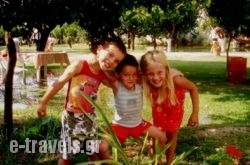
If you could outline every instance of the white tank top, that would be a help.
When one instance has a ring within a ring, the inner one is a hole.
[[[138,126],[141,122],[142,121],[142,117],[141,113],[143,104],[142,89],[141,85],[137,84],[136,85],[134,90],[128,90],[121,84],[118,85],[118,90],[115,96],[115,106],[116,110],[114,116],[113,123],[118,124],[122,126],[129,127],[134,127]]]

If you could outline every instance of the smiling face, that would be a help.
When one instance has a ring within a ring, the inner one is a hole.
[[[98,58],[101,70],[105,71],[109,71],[114,69],[120,62],[125,56],[125,54],[116,46],[111,44],[106,47],[108,48],[103,48],[103,46],[100,46],[97,51]]]
[[[164,82],[166,78],[167,71],[166,67],[162,64],[157,62],[153,62],[147,66],[146,71],[146,77],[147,81],[150,85],[151,86],[155,88],[159,88],[163,86],[164,84]]]
[[[138,71],[136,67],[128,65],[124,65],[122,69],[118,76],[120,81],[125,87],[126,88],[129,90],[133,90],[137,81],[138,75]]]

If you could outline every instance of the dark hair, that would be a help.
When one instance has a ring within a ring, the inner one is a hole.
[[[116,36],[117,37],[111,37],[105,38],[98,40],[91,41],[90,45],[90,49],[92,53],[96,54],[97,47],[100,45],[101,45],[105,48],[109,45],[111,44],[117,46],[120,50],[122,53],[127,54],[126,47],[121,38]]]
[[[137,60],[133,55],[127,54],[123,59],[118,65],[115,69],[116,73],[120,73],[122,70],[124,66],[133,66],[137,68],[139,67],[139,64]]]

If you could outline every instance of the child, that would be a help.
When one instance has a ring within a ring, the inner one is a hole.
[[[154,138],[159,139],[160,144],[164,145],[166,141],[164,133],[147,121],[142,118],[143,99],[142,92],[142,86],[138,82],[138,68],[139,64],[135,57],[127,54],[125,58],[120,62],[115,70],[117,74],[117,80],[113,84],[113,91],[115,99],[115,106],[116,110],[112,122],[111,126],[118,139],[121,144],[125,142],[126,139],[130,136],[137,138],[148,133],[148,136]],[[106,158],[109,158],[108,145],[106,147],[107,153]]]
[[[60,151],[61,155],[60,159],[58,161],[58,165],[70,164],[72,158],[75,153],[82,151],[80,146],[84,146],[85,140],[90,139],[95,139],[96,133],[96,124],[94,121],[96,116],[95,111],[93,107],[81,94],[81,91],[88,95],[95,100],[97,96],[97,91],[100,83],[108,84],[107,78],[104,72],[112,70],[116,67],[121,60],[125,57],[126,53],[126,48],[124,44],[120,38],[109,38],[97,45],[93,45],[91,50],[94,55],[92,59],[88,60],[80,60],[73,63],[69,66],[66,69],[59,79],[49,88],[40,101],[37,111],[39,117],[42,118],[46,116],[46,107],[50,99],[69,81],[69,86],[67,94],[65,101],[64,110],[62,113],[62,121],[61,140],[65,143],[64,147],[62,151]],[[89,155],[89,160],[98,160],[102,153],[100,150],[100,154]],[[68,153],[69,149],[72,152]]]
[[[189,92],[191,97],[193,108],[191,115],[188,122],[188,125],[193,127],[198,126],[199,99],[198,94],[198,90],[195,84],[184,77],[179,71],[171,69],[168,63],[166,55],[161,51],[156,50],[154,51],[150,51],[145,54],[141,57],[140,64],[141,69],[142,73],[142,81],[145,94],[148,99],[152,104],[152,108],[153,124],[165,132],[167,138],[167,142],[171,144],[166,153],[167,163],[165,164],[170,165],[174,158],[177,141],[177,135],[183,118],[185,93],[187,91]]]

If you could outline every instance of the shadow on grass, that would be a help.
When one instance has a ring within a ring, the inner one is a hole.
[[[11,165],[15,164],[36,165],[53,165],[57,164],[57,162],[60,156],[54,149],[50,150],[47,145],[48,140],[53,140],[54,143],[52,145],[59,140],[61,128],[61,122],[58,118],[48,117],[42,120],[37,118],[27,118],[23,120],[19,123],[15,123],[14,126],[15,129],[13,133],[12,140],[17,142],[19,146],[20,145],[28,145],[29,148],[19,148],[17,147],[11,148],[13,145],[4,140],[3,136],[0,136],[0,145],[2,146],[0,150],[0,158],[1,160],[0,165]],[[75,159],[72,160],[73,164],[87,161],[87,156],[84,154],[78,153],[80,154],[76,154]],[[2,134],[2,125],[0,128]],[[58,144],[56,147],[60,146]]]
[[[196,83],[199,89],[200,95],[205,96],[204,105],[200,105],[207,108],[203,109],[205,115],[211,120],[211,124],[204,125],[196,129],[185,127],[180,130],[178,143],[177,154],[180,154],[189,150],[196,145],[199,148],[187,157],[188,162],[193,162],[202,164],[207,157],[216,153],[216,149],[222,147],[223,149],[227,145],[235,145],[244,151],[246,157],[250,157],[249,150],[249,146],[247,142],[250,137],[250,116],[249,112],[250,88],[250,83],[249,78],[250,68],[246,68],[247,72],[247,82],[240,84],[233,84],[227,80],[226,62],[216,61],[188,61],[174,60],[169,63],[174,67],[182,71],[188,79]],[[220,121],[219,124],[212,124],[215,121]],[[205,100],[208,98],[213,101]]]
[[[196,164],[202,164],[207,157],[211,155],[216,153],[216,148],[224,147],[227,145],[234,145],[244,151],[248,149],[246,142],[250,140],[250,127],[246,125],[218,125],[212,124],[210,125],[202,126],[198,128],[194,128],[186,127],[182,128],[179,133],[178,144],[176,153],[179,155],[183,153],[191,150],[195,147],[198,147],[190,155],[185,158],[185,161]],[[13,136],[13,140],[17,140],[19,144],[25,144],[25,139],[38,140],[36,141],[47,139],[58,139],[60,130],[60,121],[55,118],[49,118],[42,120],[33,118],[25,120],[22,124],[16,124],[15,126],[16,130]],[[40,153],[38,146],[35,153],[28,153],[24,149],[20,150],[16,153],[11,153],[9,150],[9,145],[4,142],[1,137],[1,143],[0,156],[1,160],[3,160],[0,164],[3,165],[21,164],[34,165],[34,164],[41,165],[52,165],[56,164],[59,157],[59,155],[55,153]],[[77,154],[75,159],[74,159],[73,163],[86,162],[87,158],[85,154]],[[133,142],[132,144],[134,148],[135,147]]]
[[[55,160],[56,154],[45,153],[41,153],[41,149],[38,144],[40,140],[58,139],[60,130],[60,122],[56,119],[50,117],[43,120],[35,118],[27,118],[23,120],[19,123],[14,123],[14,129],[12,137],[12,141],[14,141],[20,145],[29,145],[25,148],[12,147],[14,143],[9,143],[4,140],[3,136],[1,136],[0,141],[2,147],[0,150],[0,155],[3,165],[20,164],[56,164]],[[1,129],[2,131],[2,126]],[[57,162],[57,157],[56,160]]]
[[[200,105],[204,112],[203,113],[213,121],[219,120],[222,123],[241,123],[250,124],[250,115],[248,112],[250,108],[249,99],[250,101],[250,86],[249,75],[246,82],[241,84],[234,84],[228,81],[227,79],[226,62],[210,61],[175,61],[171,61],[172,65],[180,70],[184,73],[186,77],[192,81],[197,84],[201,97],[205,97],[205,100],[202,100],[204,103]],[[250,68],[247,68],[248,76],[250,72]]]
[[[228,125],[220,124],[216,125],[212,124],[196,128],[192,128],[186,127],[181,129],[179,133],[178,144],[176,153],[178,155],[190,150],[195,146],[198,148],[189,155],[185,159],[186,161],[192,164],[192,162],[195,164],[204,164],[208,159],[211,155],[216,155],[219,148],[226,150],[226,146],[231,145],[236,146],[239,150],[243,151],[244,155],[243,159],[249,160],[250,156],[249,150],[249,146],[245,143],[250,140],[250,129],[249,125]],[[220,160],[222,155],[218,155],[212,161],[218,164],[222,162],[216,162]]]

